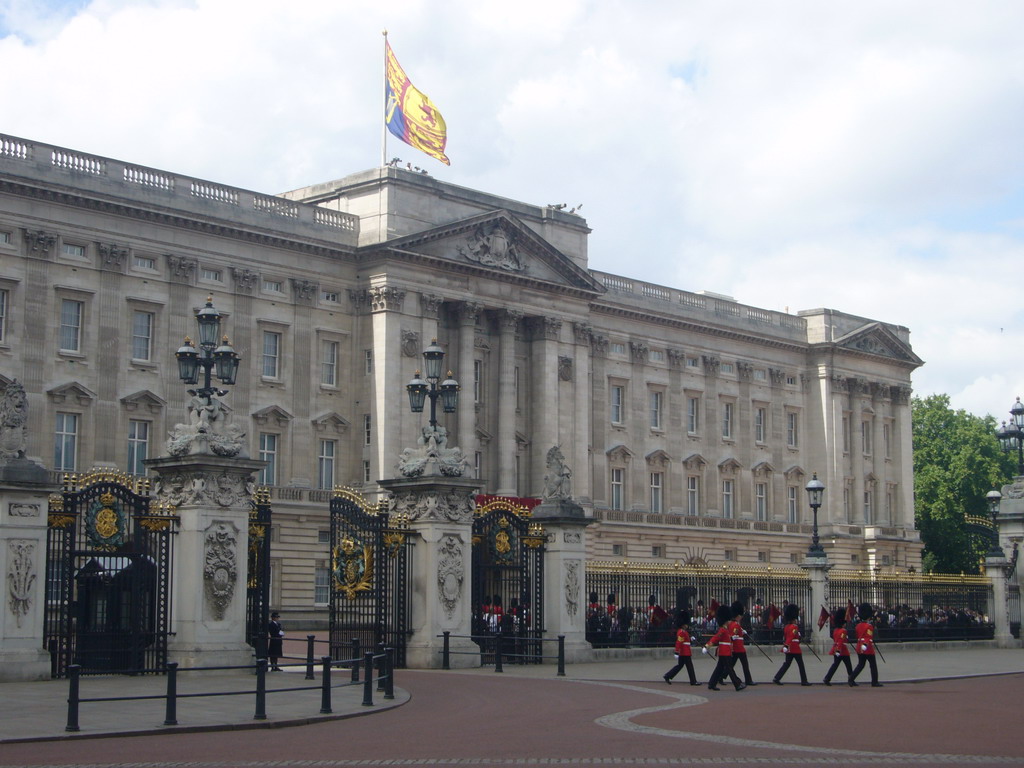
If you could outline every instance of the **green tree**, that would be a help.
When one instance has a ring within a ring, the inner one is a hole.
[[[965,516],[988,516],[985,494],[1011,480],[1015,466],[1013,458],[1003,453],[995,436],[996,422],[991,415],[982,418],[961,410],[951,410],[949,395],[937,394],[924,398],[914,397],[912,403],[914,466],[915,520],[925,546],[924,557],[925,570],[950,573],[977,573],[988,545],[968,533]]]

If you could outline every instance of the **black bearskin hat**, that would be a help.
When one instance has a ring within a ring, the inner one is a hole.
[[[648,599],[648,606],[655,606],[657,603],[656,596],[652,594],[651,594]]]
[[[790,604],[786,605],[783,614],[784,621],[789,622],[796,620],[798,618],[800,610],[797,604]]]
[[[614,604],[615,602],[615,595],[614,593],[610,593],[607,597],[607,603],[610,604]]]
[[[732,613],[728,605],[719,605],[716,611],[716,620],[719,626],[721,626],[728,622],[732,617]]]
[[[598,593],[596,592],[590,592],[589,599],[591,603],[596,603],[598,600]]]
[[[838,608],[833,612],[832,619],[835,627],[841,627],[845,625],[846,621],[846,609],[842,608]]]
[[[741,616],[745,613],[745,607],[742,601],[738,600],[731,603],[731,609],[733,616],[737,618]]]
[[[678,614],[676,621],[676,627],[682,627],[691,624],[691,615],[689,610],[683,609]]]
[[[865,602],[860,604],[858,607],[858,614],[861,620],[866,621],[870,619],[874,615],[874,611],[870,603]]]

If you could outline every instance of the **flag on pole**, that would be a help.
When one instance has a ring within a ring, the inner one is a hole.
[[[444,154],[446,143],[446,124],[440,112],[430,99],[413,85],[397,60],[389,43],[385,41],[385,85],[386,93],[385,122],[389,131],[404,142],[448,165],[450,161]]]
[[[708,619],[713,619],[717,616],[717,611],[720,605],[716,599],[712,599],[709,607],[708,614]]]
[[[855,607],[851,599],[848,599],[848,603],[846,611],[845,619],[847,623],[854,621],[857,615]]]
[[[782,615],[779,609],[773,603],[768,606],[767,612],[768,616],[767,623],[769,627],[774,626],[775,623]]]
[[[820,631],[824,626],[828,622],[830,617],[828,612],[823,605],[819,614],[817,626]]]

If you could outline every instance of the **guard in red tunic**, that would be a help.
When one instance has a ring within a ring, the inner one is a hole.
[[[787,604],[783,612],[784,630],[783,652],[785,653],[785,660],[773,679],[773,684],[782,685],[781,679],[795,659],[800,675],[802,686],[809,686],[802,657],[801,636],[798,622],[799,616],[799,607],[794,604]]]
[[[871,621],[875,613],[870,604],[865,602],[858,607],[858,614],[861,621],[855,626],[855,649],[858,655],[858,662],[849,678],[849,686],[857,686],[856,679],[867,663],[870,667],[871,683],[872,687],[883,687],[878,678],[877,663],[875,657],[875,628]]]
[[[757,685],[752,679],[744,639],[747,633],[742,626],[742,619],[745,611],[745,607],[742,601],[737,600],[731,604],[732,618],[728,625],[732,631],[733,645],[732,651],[736,660],[733,665],[739,664],[743,672],[744,681],[747,686]]]
[[[846,608],[840,608],[835,610],[832,616],[833,632],[832,631],[833,645],[829,652],[833,657],[833,661],[823,681],[826,686],[830,686],[832,679],[840,664],[845,664],[848,677],[852,677],[853,673],[848,645],[848,633],[845,627]]]
[[[692,661],[692,639],[689,631],[691,619],[689,611],[683,609],[678,616],[675,649],[676,664],[663,677],[666,683],[670,684],[679,671],[685,667],[688,673],[690,686],[696,686],[700,685],[696,678],[694,667]]]
[[[727,675],[738,692],[747,686],[739,679],[734,670],[735,659],[733,655],[732,632],[728,625],[731,618],[731,612],[729,606],[719,605],[716,614],[718,629],[716,633],[702,649],[702,653],[708,654],[708,648],[713,645],[718,646],[718,661],[708,684],[708,690],[719,690],[717,686]]]

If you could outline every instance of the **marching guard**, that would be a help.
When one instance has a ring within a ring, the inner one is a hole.
[[[741,665],[745,685],[749,686],[756,685],[752,678],[744,639],[747,634],[742,626],[742,618],[745,611],[745,607],[742,601],[736,600],[731,605],[732,618],[728,624],[732,631],[733,655],[737,662]]]
[[[878,675],[874,634],[875,628],[871,621],[874,612],[870,604],[866,602],[858,605],[858,614],[861,620],[855,627],[855,649],[858,655],[858,663],[849,678],[849,686],[857,686],[856,679],[867,663],[870,667],[871,683],[872,687],[882,687],[883,684],[878,681]]]
[[[669,685],[681,669],[686,668],[691,686],[696,686],[700,685],[696,678],[695,672],[692,660],[692,640],[689,632],[691,617],[688,610],[682,610],[677,620],[677,629],[675,647],[675,654],[676,664],[662,677]]]
[[[848,633],[845,625],[846,611],[843,607],[835,610],[832,616],[833,626],[833,645],[829,652],[833,657],[833,661],[823,681],[824,685],[831,686],[831,681],[840,664],[845,664],[849,680],[853,678],[853,672],[848,645]]]
[[[731,612],[728,606],[719,605],[716,614],[718,630],[703,648],[701,653],[708,654],[710,646],[714,645],[718,646],[718,660],[715,668],[708,683],[708,689],[718,691],[718,683],[727,676],[733,684],[737,692],[747,687],[738,677],[734,670],[735,659],[733,655],[732,636],[732,630],[728,625],[731,618]]]
[[[801,635],[798,622],[799,614],[799,607],[791,603],[785,606],[783,614],[784,625],[784,636],[783,651],[785,655],[785,660],[773,679],[773,684],[782,685],[781,679],[787,671],[791,664],[795,659],[800,675],[802,686],[809,686],[802,656]]]

